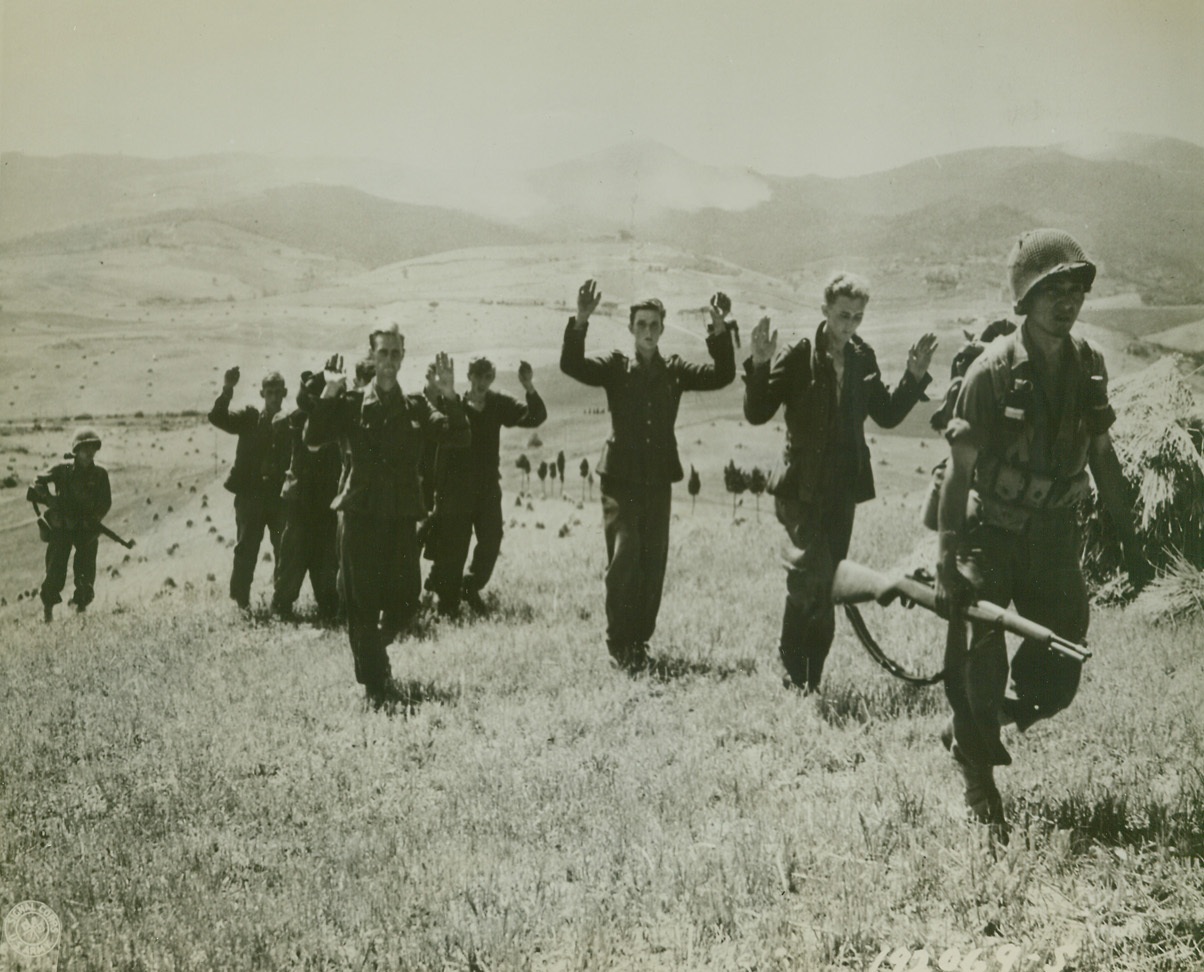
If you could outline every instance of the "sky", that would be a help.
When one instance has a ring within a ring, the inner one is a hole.
[[[1204,0],[742,0],[612,0],[591,5],[568,0],[0,0],[0,150],[32,154],[111,153],[159,158],[234,151],[285,157],[364,157],[438,168],[531,168],[582,156],[630,139],[659,141],[700,162],[786,175],[855,175],[967,148],[995,145],[1046,145],[1123,131],[1204,140]]]

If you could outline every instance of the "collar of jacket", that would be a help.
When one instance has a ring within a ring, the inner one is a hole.
[[[638,354],[634,354],[627,359],[627,372],[636,372],[649,371],[656,372],[665,369],[665,362],[658,348],[649,362],[645,363],[640,360]]]
[[[830,361],[831,357],[828,351],[829,338],[823,321],[817,327],[813,345],[812,358],[813,373],[817,373],[821,365]],[[852,357],[860,353],[864,343],[858,335],[854,334],[847,341],[844,350],[846,366]]]
[[[374,380],[366,386],[363,392],[363,403],[365,407],[377,404],[387,404],[391,401],[404,402],[405,397],[400,385],[396,385],[394,391],[379,393]]]

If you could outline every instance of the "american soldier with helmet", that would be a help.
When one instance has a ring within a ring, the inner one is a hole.
[[[93,601],[100,524],[112,505],[108,471],[94,462],[102,440],[94,430],[85,427],[74,434],[70,453],[64,457],[72,461],[57,464],[36,478],[32,492],[38,494],[39,501],[54,505],[39,523],[47,546],[45,558],[46,572],[40,593],[46,623],[53,620],[53,606],[60,603],[68,564],[73,549],[74,592],[70,602],[80,613]]]
[[[1013,245],[1008,265],[1015,312],[1024,318],[1020,328],[991,342],[968,369],[945,433],[952,453],[938,502],[939,552],[936,587],[939,608],[955,617],[976,598],[1006,606],[1078,643],[1088,629],[1088,597],[1081,564],[1082,548],[1076,507],[1091,489],[1087,470],[1122,539],[1131,582],[1138,587],[1151,576],[1133,529],[1132,500],[1108,432],[1116,417],[1107,397],[1107,370],[1100,351],[1071,332],[1096,275],[1096,267],[1072,236],[1055,228],[1025,231]],[[1080,663],[1035,642],[1024,641],[1009,662],[1002,630],[974,623],[967,650],[946,652],[946,688],[955,715],[942,737],[964,777],[966,803],[973,815],[1006,837],[1002,800],[994,780],[994,767],[1012,761],[1000,739],[1000,725],[1015,724],[1021,731],[1069,706],[1080,681]]]

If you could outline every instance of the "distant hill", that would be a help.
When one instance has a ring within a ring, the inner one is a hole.
[[[1062,226],[1073,232],[1104,268],[1101,285],[1137,290],[1152,303],[1193,303],[1204,299],[1204,149],[1172,140],[1126,142],[1126,158],[1089,159],[1058,149],[992,149],[967,152],[912,164],[889,172],[843,180],[811,178],[769,178],[770,199],[743,211],[678,212],[650,220],[640,229],[652,238],[715,254],[761,271],[784,274],[825,257],[849,253],[875,257],[878,262],[917,261],[965,267],[979,260],[992,261],[998,275],[1012,237],[1022,229],[1040,225]]]
[[[785,177],[698,163],[654,142],[629,142],[590,156],[523,173],[429,172],[367,160],[282,160],[230,155],[164,161],[82,156],[48,159],[9,154],[0,158],[0,241],[115,220],[190,212],[294,247],[371,267],[445,249],[546,239],[635,238],[721,258],[763,272],[792,278],[825,261],[859,259],[879,273],[903,268],[922,277],[936,268],[965,284],[998,286],[1007,249],[1018,230],[1043,224],[1068,228],[1102,264],[1099,292],[1137,291],[1150,303],[1204,303],[1204,148],[1174,139],[1121,135],[1090,142],[1035,148],[983,148],[922,160],[885,172],[849,178]]]
[[[517,228],[505,226],[473,215],[437,207],[392,202],[350,188],[312,185],[269,190],[255,196],[211,208],[201,213],[208,218],[310,252],[358,262],[369,269],[418,257],[472,246],[523,245],[536,241],[534,234]]]

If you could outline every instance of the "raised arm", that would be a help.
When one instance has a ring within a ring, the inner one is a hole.
[[[454,386],[454,362],[446,353],[440,352],[435,356],[433,381],[439,400],[439,408],[435,408],[422,395],[414,398],[418,411],[420,424],[424,433],[436,443],[453,447],[467,447],[471,441],[471,431],[461,398],[456,394]]]
[[[563,337],[560,366],[563,373],[589,386],[600,387],[605,385],[609,371],[610,355],[589,358],[585,356],[585,340],[589,317],[599,304],[601,296],[593,279],[586,281],[578,291],[576,316],[570,318]]]
[[[224,375],[223,387],[208,415],[208,420],[216,427],[227,433],[238,435],[247,429],[249,423],[247,410],[231,413],[229,409],[234,389],[239,381],[240,369],[236,366],[227,370]]]
[[[501,425],[507,427],[536,428],[547,419],[546,406],[533,385],[533,370],[528,362],[521,361],[518,376],[525,393],[525,404],[506,394],[499,395]]]
[[[717,293],[711,299],[708,309],[710,317],[707,327],[706,345],[713,362],[706,364],[682,363],[680,375],[683,389],[690,391],[718,390],[732,383],[735,377],[735,362],[733,340],[725,319],[731,303],[725,294]]]
[[[347,419],[348,399],[346,395],[346,376],[343,370],[343,360],[341,355],[334,355],[326,363],[323,374],[324,386],[320,397],[312,402],[303,434],[303,441],[307,447],[315,448],[330,442],[338,442],[343,434]]]
[[[938,342],[934,334],[926,333],[909,350],[907,368],[902,378],[892,391],[883,384],[874,353],[865,345],[862,351],[870,357],[866,387],[868,415],[882,428],[892,428],[898,425],[923,396],[923,392],[932,380],[927,371]]]
[[[786,352],[775,362],[778,338],[777,330],[770,331],[770,317],[763,317],[753,329],[751,336],[752,351],[744,366],[745,390],[743,408],[746,420],[755,426],[769,422],[784,401],[788,384],[787,360],[794,349]]]

